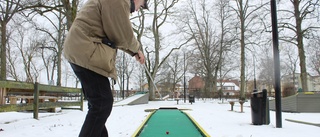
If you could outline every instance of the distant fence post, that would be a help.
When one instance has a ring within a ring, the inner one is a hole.
[[[32,118],[37,119],[38,119],[38,115],[39,105],[39,83],[37,82],[35,82],[34,87],[34,93],[33,108],[33,115],[34,117]]]
[[[84,93],[83,95],[82,90],[81,88],[80,95],[81,93],[81,97],[80,101],[81,103],[80,107],[81,111],[84,111],[83,105],[84,101]]]
[[[0,105],[6,104],[6,98],[5,100],[6,97],[6,93],[7,95],[6,90],[6,88],[2,87],[0,87]]]
[[[71,106],[71,110],[75,106],[80,106],[81,111],[83,111],[84,96],[80,88],[62,87],[59,86],[45,85],[38,83],[39,82],[32,83],[13,81],[0,81],[0,112],[17,111],[29,110],[33,110],[33,119],[39,119],[39,109],[49,109],[59,107],[64,108],[62,107],[67,107]],[[22,102],[15,104],[17,98],[25,99],[27,103]],[[73,101],[63,101],[63,97],[69,97]],[[8,95],[13,96],[7,100],[6,99]],[[77,100],[80,96],[81,100]],[[73,100],[72,97],[77,97]],[[55,101],[60,99],[62,101]],[[46,96],[46,92],[48,95]],[[10,104],[8,104],[10,100]],[[40,95],[43,94],[43,96]],[[61,96],[61,98],[58,97]]]

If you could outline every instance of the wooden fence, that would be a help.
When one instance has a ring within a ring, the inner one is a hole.
[[[82,111],[83,111],[83,95],[81,89],[77,88],[61,87],[57,86],[45,85],[37,83],[31,83],[11,81],[0,81],[0,112],[17,111],[33,110],[33,117],[38,120],[39,109],[49,109],[52,111],[58,107],[64,108],[71,107],[76,107]]]
[[[319,113],[320,111],[320,94],[318,93],[309,94],[308,92],[300,92],[296,94],[288,97],[286,97],[281,99],[281,110],[284,112],[307,113]],[[270,110],[275,110],[275,99],[269,101]]]

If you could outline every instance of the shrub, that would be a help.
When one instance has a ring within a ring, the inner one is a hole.
[[[287,97],[295,94],[296,93],[295,88],[296,87],[292,84],[288,84],[290,83],[286,84],[283,85],[282,94],[283,97]]]

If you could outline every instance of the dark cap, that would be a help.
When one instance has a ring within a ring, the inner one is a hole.
[[[149,10],[147,2],[147,0],[144,0],[144,3],[142,8],[145,9]]]

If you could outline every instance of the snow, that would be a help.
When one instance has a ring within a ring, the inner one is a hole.
[[[221,102],[220,100],[198,100],[194,103],[190,104],[186,101],[180,100],[178,105],[176,101],[151,101],[147,104],[135,105],[115,105],[113,109],[112,113],[107,122],[107,126],[110,137],[130,137],[137,129],[148,115],[151,112],[145,112],[144,109],[155,109],[161,107],[177,107],[181,109],[192,109],[184,111],[193,117],[196,121],[207,133],[213,137],[319,137],[319,127],[311,125],[290,122],[284,119],[290,119],[320,124],[320,117],[319,113],[282,113],[282,128],[276,128],[276,120],[274,111],[270,111],[270,125],[252,125],[250,104],[248,101],[244,105],[244,112],[240,114],[240,106],[237,102],[234,107],[234,111],[230,111],[230,105],[225,101]],[[56,113],[51,113],[43,112],[39,114],[39,120],[33,119],[33,112],[6,112],[0,113],[0,137],[16,137],[20,136],[27,137],[33,137],[37,136],[44,137],[77,137],[87,111],[73,110],[63,110]]]
[[[126,105],[134,101],[135,100],[140,98],[146,94],[136,94],[138,95],[134,95],[130,97],[126,98],[125,99],[118,102],[114,103],[114,106],[119,106]]]

